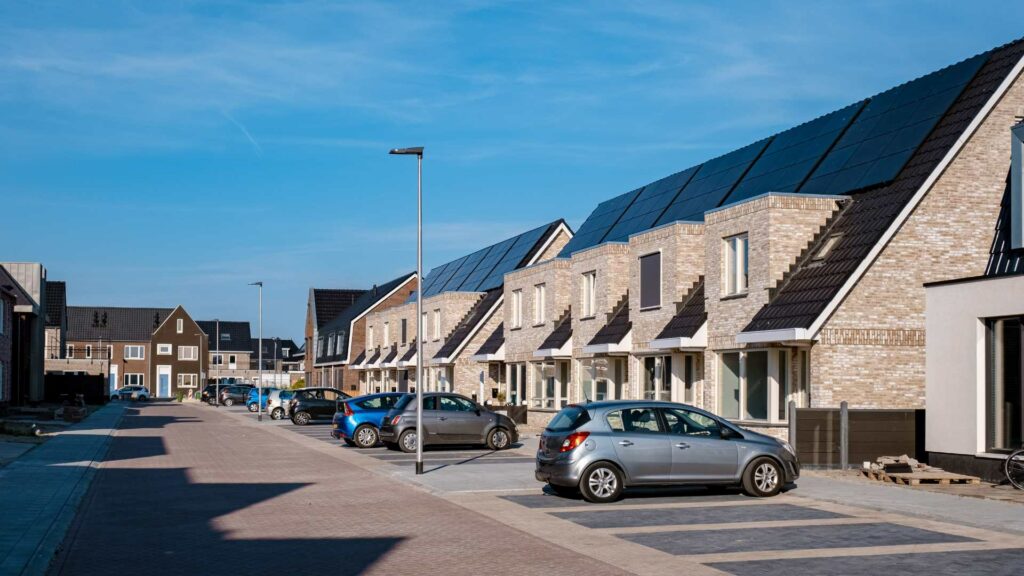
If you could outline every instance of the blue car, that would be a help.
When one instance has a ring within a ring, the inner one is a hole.
[[[259,393],[259,388],[252,388],[249,393],[246,404],[250,412],[257,412],[257,397]],[[270,393],[280,389],[276,388],[263,387],[262,390],[262,397],[260,400],[260,409],[265,410],[267,406],[267,400]]]
[[[332,436],[336,439],[344,440],[347,445],[363,448],[370,448],[376,445],[379,439],[379,432],[383,418],[406,393],[378,393],[349,399],[341,403],[333,418]]]

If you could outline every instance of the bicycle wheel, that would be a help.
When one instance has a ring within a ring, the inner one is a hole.
[[[1014,487],[1020,490],[1024,490],[1024,448],[1015,451],[1009,455],[1004,463],[1004,471],[1007,478]]]

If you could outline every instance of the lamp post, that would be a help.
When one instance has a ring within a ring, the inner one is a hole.
[[[216,352],[215,356],[217,359],[217,374],[215,378],[216,383],[215,388],[216,397],[214,406],[219,408],[220,404],[219,395],[219,386],[221,374],[222,358],[220,355],[219,346],[220,339],[219,326],[219,319],[215,319],[216,325],[215,335],[216,341]]]
[[[258,336],[259,340],[258,347],[258,386],[257,407],[258,421],[262,422],[263,409],[262,404],[262,373],[263,369],[262,358],[262,297],[263,281],[258,281],[249,284],[258,287],[259,293],[259,329]]]
[[[416,328],[417,332],[416,373],[416,443],[416,460],[415,471],[416,475],[423,474],[423,442],[422,433],[423,389],[423,368],[422,285],[422,175],[423,147],[413,147],[409,148],[392,149],[389,154],[396,155],[415,155],[417,160],[417,285]]]

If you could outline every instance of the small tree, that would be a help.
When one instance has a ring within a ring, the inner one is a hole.
[[[298,389],[302,388],[306,386],[305,381],[304,379],[300,379],[291,384],[290,388],[293,389]]]

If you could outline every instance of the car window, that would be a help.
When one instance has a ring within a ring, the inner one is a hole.
[[[356,403],[360,408],[371,410],[380,409],[384,407],[383,398],[379,397],[374,398],[370,398]]]
[[[337,391],[329,389],[323,391],[323,398],[327,400],[337,400],[338,396]]]
[[[650,433],[657,433],[662,431],[661,426],[654,408],[634,408],[614,411],[608,413],[606,417],[607,422],[612,431],[619,432]]]
[[[471,412],[476,410],[475,405],[465,399],[451,396],[442,396],[440,399],[441,410],[448,411],[454,411]]]
[[[669,433],[691,436],[701,436],[715,438],[721,438],[721,431],[718,422],[703,414],[685,409],[667,408],[663,411]]]
[[[437,410],[437,397],[433,396],[424,398],[423,403],[423,410]]]

